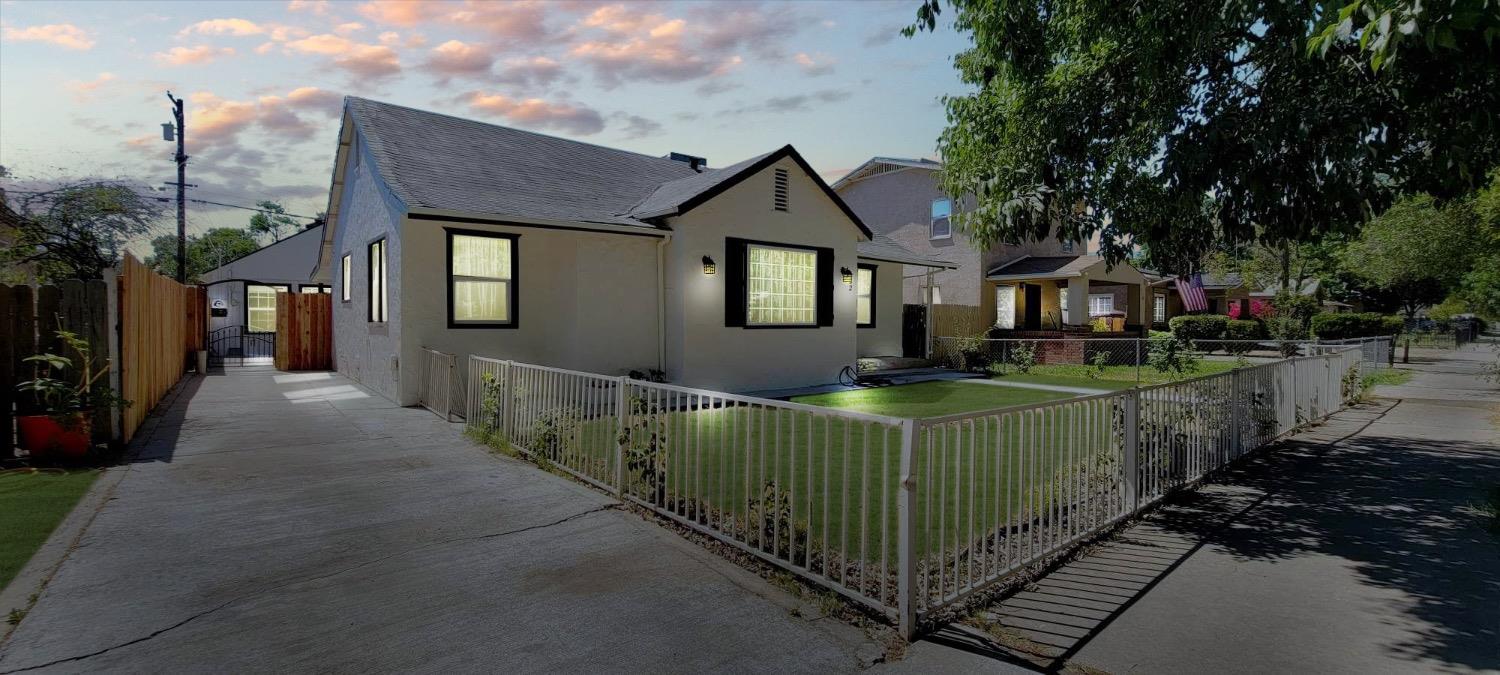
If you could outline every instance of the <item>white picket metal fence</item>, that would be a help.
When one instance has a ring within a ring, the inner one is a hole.
[[[454,392],[460,381],[455,378],[456,356],[428,348],[423,346],[420,350],[418,404],[440,416],[446,421],[451,421],[453,415],[457,410]]]
[[[689,527],[839,593],[892,620],[906,637],[942,612],[1031,565],[1058,554],[1252,450],[1338,410],[1351,398],[1362,371],[1360,348],[1343,347],[1325,354],[1299,357],[1171,383],[1055,402],[925,419],[903,419],[477,357],[468,360],[467,422],[471,430]]]

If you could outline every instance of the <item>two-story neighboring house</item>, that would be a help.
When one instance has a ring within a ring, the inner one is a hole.
[[[991,328],[1019,333],[1089,331],[1088,326],[1103,317],[1110,332],[1140,332],[1149,321],[1151,295],[1145,276],[1125,263],[1110,267],[1095,253],[1091,242],[1062,242],[1055,238],[1017,244],[999,243],[980,251],[954,226],[953,217],[971,203],[970,198],[955,199],[941,191],[936,177],[943,164],[932,160],[874,157],[835,182],[832,187],[867,226],[920,256],[956,264],[957,269],[928,272],[929,268],[907,268],[904,280],[904,303],[925,303],[929,277],[934,304],[977,306],[981,324],[973,329]]]

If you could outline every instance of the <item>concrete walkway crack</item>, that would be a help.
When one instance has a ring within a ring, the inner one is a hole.
[[[362,562],[329,573],[288,582],[236,597],[143,636],[88,653],[15,669],[0,671],[0,675],[10,675],[93,658],[126,647],[148,641],[209,615],[213,614],[245,600],[293,586],[331,578],[402,556],[427,549],[459,542],[486,540],[519,534],[552,527],[607,510],[619,510],[625,507],[620,503],[613,503],[580,512],[549,522],[505,531],[456,537],[431,542]]]

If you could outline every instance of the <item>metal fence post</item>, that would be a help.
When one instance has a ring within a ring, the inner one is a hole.
[[[1135,376],[1136,384],[1139,385],[1141,381],[1141,339],[1139,338],[1134,339],[1135,345]]]
[[[498,424],[502,440],[508,445],[511,440],[510,431],[514,393],[514,386],[511,381],[512,373],[512,361],[506,360],[502,364],[499,387],[499,400],[497,406],[497,413],[499,417]]]
[[[1244,414],[1244,407],[1250,395],[1245,390],[1243,383],[1247,369],[1236,369],[1231,372],[1231,430],[1230,449],[1232,458],[1238,458],[1242,453]]]
[[[625,459],[627,439],[626,432],[628,425],[628,416],[626,391],[630,381],[629,376],[619,376],[617,383],[616,401],[617,433],[614,485],[617,495],[623,496],[625,483]]]
[[[1123,462],[1125,475],[1124,486],[1124,499],[1132,513],[1139,505],[1140,485],[1139,457],[1140,453],[1139,424],[1139,402],[1140,390],[1132,389],[1127,391],[1124,401],[1124,437],[1122,442]]]
[[[918,434],[918,421],[911,419],[902,420],[898,499],[898,549],[897,553],[898,577],[898,629],[903,639],[911,640],[914,635],[916,626],[916,565],[915,530],[916,506],[915,445]]]

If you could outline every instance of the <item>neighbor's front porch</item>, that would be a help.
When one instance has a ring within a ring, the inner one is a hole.
[[[1140,272],[1124,263],[1111,268],[1097,255],[1022,258],[994,269],[987,275],[983,311],[994,319],[993,326],[1004,333],[995,336],[1028,339],[1061,338],[1081,334],[1114,333],[1124,336],[1142,335],[1149,322],[1149,284]]]

